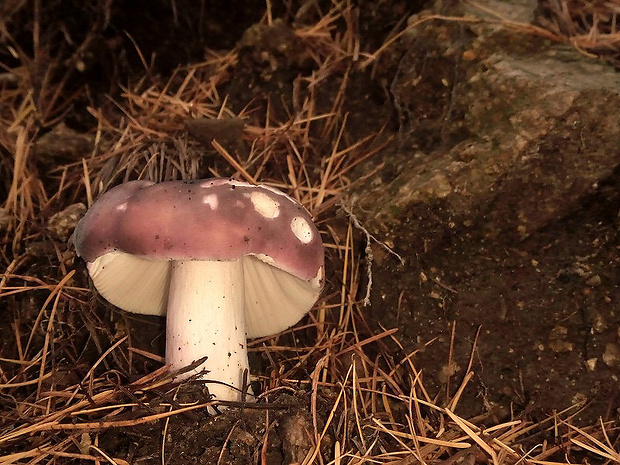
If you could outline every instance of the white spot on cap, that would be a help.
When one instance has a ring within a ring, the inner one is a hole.
[[[290,225],[291,229],[294,234],[302,243],[307,244],[311,242],[313,238],[313,232],[311,228],[309,223],[302,217],[297,216],[293,218]]]
[[[253,205],[255,210],[262,216],[266,218],[273,219],[279,216],[280,212],[280,203],[276,201],[270,196],[262,192],[252,192],[250,195],[250,199]]]
[[[125,203],[120,204],[116,207],[117,211],[124,211],[126,210],[128,205],[127,202],[123,202]]]
[[[203,204],[208,205],[211,209],[212,210],[216,210],[218,206],[218,199],[217,195],[213,194],[210,194],[203,196],[202,200]]]

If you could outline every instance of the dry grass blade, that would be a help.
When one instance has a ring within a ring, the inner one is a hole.
[[[373,419],[373,420],[381,430],[391,435],[397,436],[399,437],[417,441],[423,443],[431,444],[447,448],[464,449],[471,447],[471,443],[461,442],[447,441],[425,437],[408,433],[394,431],[387,428],[378,419]]]
[[[477,443],[479,447],[487,453],[491,458],[494,465],[497,465],[498,459],[496,452],[477,434],[461,419],[449,410],[447,408],[445,411],[450,418],[475,442]]]
[[[582,429],[568,423],[564,423],[572,430],[580,434],[583,439],[570,438],[571,442],[596,455],[613,462],[620,463],[620,453],[614,450],[608,437],[607,434],[605,425],[601,421],[601,433],[604,437],[607,443],[607,445]]]
[[[569,37],[572,44],[582,50],[608,58],[616,67],[620,66],[620,4],[615,1],[602,2],[555,0],[540,0],[537,12],[537,21],[545,27],[559,35]]]

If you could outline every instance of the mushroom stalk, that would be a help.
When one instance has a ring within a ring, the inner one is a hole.
[[[217,400],[240,401],[244,372],[249,367],[248,363],[246,343],[246,328],[244,308],[244,275],[242,259],[228,261],[172,261],[168,302],[166,340],[166,361],[174,369],[180,369],[207,355],[207,360],[187,375],[206,369],[208,373],[201,378],[207,381],[218,381],[207,384],[209,391]]]

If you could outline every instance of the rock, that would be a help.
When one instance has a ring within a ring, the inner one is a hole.
[[[312,422],[308,415],[302,412],[298,412],[293,415],[289,415],[284,418],[280,426],[280,434],[282,438],[285,463],[296,464],[302,464],[311,449],[312,440],[311,433],[313,430]]]
[[[602,360],[608,367],[613,368],[620,366],[620,345],[616,343],[608,343],[605,347],[605,351],[602,356]]]
[[[224,149],[233,154],[238,154],[242,157],[248,157],[248,152],[243,141],[243,133],[245,125],[244,120],[240,118],[212,119],[201,118],[194,118],[190,119],[186,119],[184,123],[186,129],[191,136],[202,144],[207,150],[213,150],[212,141],[216,140]]]
[[[620,77],[612,68],[584,56],[572,48],[546,41],[527,30],[536,1],[485,2],[484,7],[499,14],[489,22],[472,18],[482,15],[467,2],[450,2],[461,10],[439,10],[444,16],[466,16],[465,21],[411,18],[411,27],[391,53],[400,46],[401,60],[382,72],[390,88],[399,127],[379,160],[366,162],[355,175],[368,181],[357,187],[344,211],[352,209],[362,243],[367,232],[385,244],[391,242],[405,264],[389,255],[381,264],[373,262],[371,306],[364,311],[370,321],[381,328],[395,327],[407,353],[436,338],[441,355],[422,350],[416,354],[416,365],[424,371],[428,392],[441,392],[446,359],[467,367],[468,335],[480,334],[476,348],[480,361],[477,374],[490,402],[550,408],[563,409],[572,402],[575,392],[604,400],[598,380],[606,376],[608,363],[616,363],[611,348],[604,361],[602,352],[618,322],[613,310],[616,301],[617,229],[620,147]],[[502,27],[498,17],[524,24],[522,29]],[[457,347],[446,347],[441,339],[453,339]],[[470,407],[464,396],[458,408]],[[608,408],[602,401],[597,416]],[[610,391],[615,392],[618,384],[610,383]],[[480,414],[473,408],[468,415]]]
[[[591,330],[594,334],[602,334],[608,329],[608,325],[605,316],[600,312],[595,310],[592,315]]]
[[[81,203],[76,203],[69,206],[60,212],[53,215],[48,221],[48,230],[53,236],[62,241],[65,242],[69,239],[78,222],[83,216],[87,209],[85,205]]]
[[[454,23],[434,21],[411,29],[403,40],[404,55],[391,88],[403,127],[401,149],[384,155],[385,169],[358,192],[355,213],[366,226],[388,238],[407,236],[409,248],[426,250],[451,230],[452,225],[482,225],[490,237],[505,234],[521,239],[579,207],[580,199],[596,190],[600,182],[610,176],[620,164],[620,121],[616,115],[620,104],[620,77],[612,67],[585,57],[571,47],[546,45],[539,38],[481,22],[470,27],[465,35],[461,26]],[[534,12],[535,2],[507,3],[496,1],[484,4],[490,10],[515,10],[508,17],[522,18],[524,11]],[[415,229],[419,223],[425,224],[424,231]],[[467,14],[481,14],[473,9]]]
[[[549,346],[552,351],[557,353],[570,352],[574,349],[574,343],[569,341],[568,332],[568,328],[561,326],[555,326],[551,331],[549,335]]]
[[[63,164],[74,163],[90,156],[93,150],[95,142],[95,137],[91,134],[80,133],[68,127],[64,123],[60,123],[50,131],[44,134],[36,141],[34,149],[37,162],[42,170],[53,170]]]

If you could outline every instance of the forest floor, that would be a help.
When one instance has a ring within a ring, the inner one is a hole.
[[[403,62],[403,34],[426,21],[463,22],[458,13],[422,11],[425,4],[402,0],[370,1],[239,1],[232,13],[227,2],[166,1],[117,3],[101,0],[85,8],[80,2],[36,1],[0,5],[0,251],[0,463],[271,464],[558,463],[593,462],[620,463],[618,440],[620,341],[620,241],[618,230],[620,175],[617,170],[579,203],[580,208],[534,232],[521,242],[485,230],[459,229],[419,253],[370,229],[349,207],[353,193],[378,174],[389,178],[406,140],[418,140],[427,152],[442,141],[429,136],[429,127],[408,124],[391,91]],[[317,305],[301,323],[277,336],[249,342],[251,380],[259,401],[215,415],[201,381],[175,383],[163,360],[165,319],[130,315],[105,302],[90,284],[85,263],[76,255],[69,239],[77,222],[97,196],[124,180],[202,179],[216,176],[263,183],[282,189],[304,205],[316,220],[326,248],[326,287]],[[570,14],[542,1],[539,25],[518,24],[523,34],[572,45],[618,65],[617,13],[587,11],[576,1]],[[563,321],[553,325],[538,324],[543,310]],[[433,114],[432,92],[416,111]],[[453,72],[453,62],[435,72]],[[588,28],[584,18],[602,19]],[[523,311],[516,325],[510,313]]]

